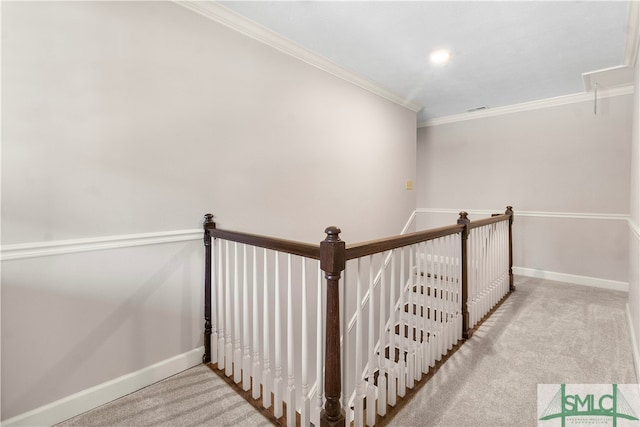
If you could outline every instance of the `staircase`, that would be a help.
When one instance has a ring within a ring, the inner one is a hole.
[[[213,362],[216,372],[232,385],[263,413],[281,425],[372,425],[384,423],[446,360],[491,310],[512,290],[511,225],[514,212],[509,207],[506,213],[471,222],[463,212],[455,225],[347,246],[339,237],[338,227],[326,228],[327,237],[319,246],[217,229],[210,215],[205,219],[206,272],[205,277],[205,362]]]

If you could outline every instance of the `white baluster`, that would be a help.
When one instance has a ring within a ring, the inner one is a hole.
[[[435,240],[429,240],[429,274],[430,272],[429,281],[429,326],[430,336],[429,341],[430,363],[430,367],[435,367],[435,363],[437,359],[437,329],[436,298],[437,294],[435,280],[436,271],[435,264]]]
[[[296,408],[295,383],[294,358],[294,331],[292,285],[292,255],[288,253],[287,260],[287,376],[288,380],[286,401],[287,405],[287,425],[291,427],[296,425]]]
[[[428,261],[427,248],[428,242],[424,242],[419,246],[418,265],[418,278],[420,282],[420,287],[421,291],[419,295],[422,307],[422,318],[421,316],[420,321],[423,337],[422,346],[422,363],[421,367],[422,373],[427,373],[429,368],[430,359],[429,354],[429,349],[428,334],[429,330],[428,323],[428,309],[429,305],[428,298]]]
[[[302,401],[300,414],[301,426],[307,426],[310,422],[310,402],[309,395],[308,372],[308,339],[307,304],[308,306],[307,295],[306,266],[306,259],[302,257],[302,337],[301,356],[302,354],[301,367]]]
[[[438,249],[436,252],[437,256],[437,263],[438,279],[437,277],[438,298],[436,301],[438,312],[438,360],[440,360],[445,353],[444,321],[444,282],[443,278],[444,270],[442,263],[443,262],[442,255],[443,250],[442,246],[443,238],[437,239]]]
[[[374,383],[375,365],[375,352],[374,348],[375,342],[375,330],[374,332],[375,318],[374,313],[375,309],[374,288],[374,272],[373,274],[374,264],[373,257],[369,255],[369,314],[368,337],[368,380],[366,384],[366,401],[367,405],[366,420],[366,425],[373,426],[375,423],[375,418],[376,414],[375,407],[375,393],[376,391]]]
[[[222,261],[223,255],[223,248],[222,241],[220,241],[217,261],[218,265],[218,286],[217,290],[218,294],[217,303],[217,312],[219,333],[218,338],[218,344],[217,348],[218,352],[218,363],[217,367],[221,370],[225,368],[225,357],[224,353],[225,349],[225,338],[224,331],[225,333],[224,316],[228,307],[224,303],[224,297],[223,290],[224,286]]]
[[[224,279],[222,268],[222,256],[223,248],[222,241],[220,241],[218,247],[218,260],[217,258],[218,266],[218,294],[216,312],[218,319],[218,369],[224,369],[224,299],[223,295]]]
[[[380,292],[379,317],[379,343],[378,366],[379,370],[378,379],[378,400],[377,411],[379,415],[383,416],[386,414],[387,398],[387,374],[385,353],[386,345],[386,338],[387,334],[386,327],[386,314],[385,316],[387,287],[386,284],[386,277],[383,260],[383,264],[381,269]],[[382,258],[384,261],[384,253]]]
[[[227,331],[227,334],[225,346],[225,375],[229,377],[233,376],[233,327],[231,318],[232,312],[231,295],[230,262],[229,242],[227,240],[226,245],[226,278],[225,282],[226,290],[225,295],[226,303],[225,305],[226,323],[225,327]]]
[[[241,362],[242,364],[241,336],[240,329],[241,325],[240,320],[240,300],[239,267],[238,247],[238,243],[234,243],[234,329],[233,364],[234,380],[237,384],[241,382]]]
[[[398,380],[398,396],[404,397],[406,393],[406,362],[405,357],[406,350],[404,342],[405,333],[406,317],[404,316],[405,308],[405,294],[406,290],[405,269],[405,258],[404,247],[400,248],[400,266],[399,307],[400,312],[398,318],[400,327],[399,331],[400,333],[399,346],[399,358],[398,365],[399,369]]]
[[[323,407],[324,381],[323,373],[324,369],[324,333],[323,320],[325,311],[324,302],[324,296],[322,290],[322,271],[318,260],[317,277],[317,299],[316,342],[317,351],[316,362],[316,403],[318,410],[317,412],[318,416],[314,423],[315,427],[320,425],[320,413]]]
[[[212,332],[210,339],[210,353],[211,363],[217,363],[218,359],[218,336],[217,311],[217,287],[220,285],[217,283],[216,264],[218,253],[217,247],[219,243],[218,239],[212,238],[211,245],[211,265],[210,280],[211,284],[210,297],[211,316],[210,320],[211,324]]]
[[[267,255],[267,250],[264,248],[263,255],[263,338],[263,360],[262,393],[263,407],[268,408],[271,406],[272,402],[271,398],[272,386],[270,363],[270,347],[271,337],[269,333],[270,318],[269,301],[268,272],[269,274]]]
[[[279,259],[278,252],[275,252],[275,302],[274,306],[275,316],[275,376],[273,385],[274,403],[274,416],[278,418],[282,417],[283,413],[282,388],[281,341],[281,334],[282,328],[281,321],[280,298],[280,287],[279,264]]]
[[[464,327],[473,327],[477,320],[477,309],[476,300],[478,291],[479,255],[479,241],[477,229],[472,229],[470,237],[472,242],[471,246],[473,250],[473,256],[471,259],[473,263],[470,276],[472,280],[469,287],[468,304],[470,315],[469,324]]]
[[[409,248],[409,268],[408,266],[409,275],[407,291],[407,296],[408,308],[405,312],[407,317],[406,327],[407,343],[406,353],[407,365],[407,388],[414,388],[415,378],[415,348],[414,335],[416,331],[414,328],[414,321],[415,317],[414,312],[414,304],[413,291],[414,283],[412,279],[413,271],[414,259],[413,244]]]
[[[357,258],[356,303],[356,334],[354,383],[356,384],[356,393],[354,407],[354,423],[356,427],[363,426],[363,421],[364,399],[365,394],[362,376],[363,372],[362,365],[362,360],[363,334],[362,329],[363,325],[362,310],[361,258]]]
[[[462,322],[463,318],[462,311],[465,309],[462,305],[462,254],[461,250],[462,238],[461,234],[456,234],[456,257],[457,261],[456,268],[456,278],[457,306],[459,307],[458,318],[458,322],[456,327],[457,333],[457,340],[462,340],[462,330],[463,326]],[[468,259],[464,261],[468,263]]]
[[[342,338],[341,343],[341,380],[342,406],[345,411],[345,418],[347,423],[349,423],[353,414],[348,401],[351,394],[347,392],[347,378],[349,374],[346,362],[351,356],[349,352],[350,351],[348,335],[349,335],[348,331],[347,304],[346,291],[347,285],[348,269],[345,268],[343,276],[343,282],[341,287],[340,285],[340,299],[343,303],[340,306],[340,317],[342,325],[341,330],[341,334]]]
[[[257,251],[256,246],[253,246],[253,267],[253,286],[252,295],[253,317],[253,325],[252,329],[253,339],[253,355],[252,378],[252,399],[260,399],[260,358],[259,309],[258,286]],[[263,295],[266,299],[266,288]],[[263,274],[266,278],[266,269]]]
[[[251,387],[251,379],[250,370],[251,366],[250,347],[250,321],[249,317],[250,313],[249,307],[248,276],[247,246],[243,244],[243,297],[242,295],[243,303],[243,323],[242,321],[243,335],[242,341],[243,347],[242,372],[242,387],[244,391],[248,391]]]
[[[396,322],[396,311],[395,307],[396,301],[395,293],[396,283],[396,257],[395,250],[391,250],[391,269],[390,292],[389,310],[390,316],[389,325],[390,323],[389,334],[389,352],[388,359],[390,359],[388,373],[388,404],[395,407],[397,394],[397,379],[398,371],[395,365],[395,348],[396,336],[395,332]]]
[[[450,331],[449,348],[450,350],[456,342],[456,316],[457,306],[455,298],[455,284],[454,280],[455,272],[455,235],[449,235],[448,238],[449,243],[448,258],[448,293],[449,327]]]

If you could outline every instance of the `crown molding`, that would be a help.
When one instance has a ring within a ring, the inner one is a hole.
[[[262,43],[344,80],[408,109],[414,112],[420,111],[422,106],[412,102],[373,82],[353,72],[347,70],[327,58],[315,53],[259,24],[211,0],[198,1],[190,0],[173,0],[175,4],[179,5]]]
[[[588,101],[593,101],[593,93],[582,92],[580,93],[562,96],[507,106],[492,108],[485,110],[448,116],[424,121],[418,123],[418,128],[435,126],[445,124],[477,119],[498,116],[515,113],[535,110],[552,107]],[[598,91],[598,98],[600,99],[631,94],[635,91],[632,85]]]

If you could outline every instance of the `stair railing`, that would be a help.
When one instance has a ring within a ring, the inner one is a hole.
[[[471,222],[463,211],[455,225],[347,246],[340,238],[338,227],[327,227],[325,240],[316,245],[217,229],[210,214],[205,215],[205,318],[203,363],[212,362],[218,371],[244,391],[255,406],[270,408],[275,418],[289,425],[372,425],[392,407],[461,339],[470,335],[478,323],[513,286],[511,228],[513,212],[510,206],[505,214]],[[345,321],[355,316],[355,332]]]

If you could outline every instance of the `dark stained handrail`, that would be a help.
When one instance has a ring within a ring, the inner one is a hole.
[[[277,238],[232,231],[215,229],[210,230],[211,237],[227,240],[282,252],[318,260],[320,259],[320,248],[318,244],[316,245],[288,240]]]
[[[421,231],[397,236],[390,237],[349,245],[346,248],[346,260],[355,259],[366,256],[422,242],[453,234],[460,233],[465,227],[457,224],[438,228],[425,231]]]
[[[494,215],[494,216],[473,221],[469,225],[469,229],[477,228],[488,225],[504,221],[508,221],[512,217],[508,214],[502,214],[498,215]]]
[[[421,231],[346,245],[346,261],[406,246],[425,241],[431,240],[453,234],[460,233],[465,226],[458,224]],[[254,234],[218,229],[213,227],[208,227],[205,223],[205,228],[213,238],[218,238],[305,257],[320,260],[320,249],[318,245]],[[498,222],[510,220],[511,214],[500,214],[488,218],[472,221],[468,224],[469,229],[477,228]]]

